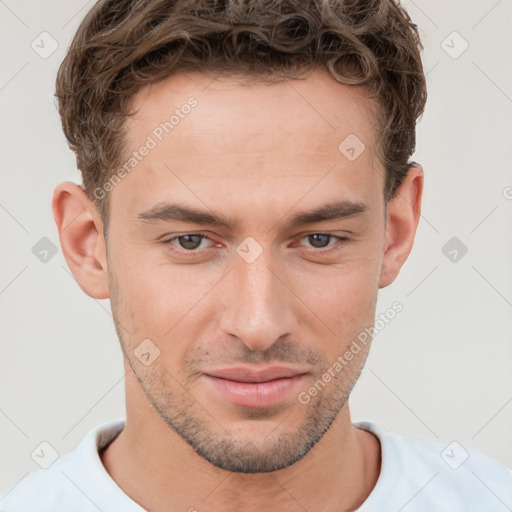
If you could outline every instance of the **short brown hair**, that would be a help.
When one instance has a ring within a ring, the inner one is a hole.
[[[423,47],[417,30],[406,11],[394,0],[99,0],[84,18],[59,69],[56,80],[56,93],[63,129],[70,147],[74,151],[88,197],[95,202],[106,223],[108,218],[108,195],[100,201],[92,191],[103,186],[122,163],[125,150],[124,121],[130,114],[130,98],[144,86],[159,81],[180,70],[209,71],[245,76],[263,80],[296,79],[315,66],[324,66],[339,83],[364,87],[381,105],[379,120],[379,156],[386,171],[385,200],[391,199],[407,173],[416,142],[415,131],[416,121],[423,111],[427,95],[420,51]]]

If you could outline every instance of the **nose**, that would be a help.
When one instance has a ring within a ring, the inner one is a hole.
[[[222,309],[220,325],[224,332],[237,337],[251,350],[264,351],[282,336],[293,332],[294,326],[294,320],[292,299],[293,294],[287,287],[288,283],[285,276],[272,265],[270,250],[264,250],[256,260],[249,263],[236,255],[233,269],[228,275],[228,279],[222,289]]]

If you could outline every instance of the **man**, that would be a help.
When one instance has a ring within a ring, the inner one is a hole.
[[[65,181],[54,190],[53,209],[65,258],[82,290],[95,299],[109,298],[124,357],[126,376],[126,416],[93,429],[75,451],[22,481],[1,501],[3,511],[269,511],[504,511],[512,508],[512,472],[506,466],[474,450],[457,468],[448,466],[440,455],[446,444],[391,435],[372,422],[351,423],[348,399],[366,360],[375,313],[378,290],[392,284],[411,251],[420,213],[423,184],[423,168],[409,160],[415,145],[415,124],[425,105],[426,93],[417,31],[404,9],[391,1],[219,1],[99,1],[83,20],[57,76],[57,95],[63,128],[83,176],[84,187]]]

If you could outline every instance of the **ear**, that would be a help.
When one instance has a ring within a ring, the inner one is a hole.
[[[63,182],[56,187],[53,197],[52,206],[54,218],[56,223],[63,253],[70,270],[83,291],[88,295],[96,299],[102,299],[109,298],[106,247],[103,235],[103,224],[97,208],[87,196],[83,188],[73,182]]]
[[[387,219],[384,251],[379,282],[379,288],[384,288],[395,280],[402,266],[405,262],[411,251],[421,212],[421,203],[423,188],[423,168],[418,164],[414,164],[408,171],[407,175],[393,198],[389,202],[387,206]]]

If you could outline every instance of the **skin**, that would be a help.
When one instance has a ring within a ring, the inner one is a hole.
[[[97,299],[110,298],[117,331],[123,349],[126,378],[126,427],[101,455],[104,466],[123,491],[148,511],[238,511],[299,510],[336,512],[354,510],[363,503],[377,482],[381,464],[380,444],[373,435],[351,424],[348,398],[367,357],[369,343],[306,405],[296,395],[312,386],[348,347],[360,332],[374,323],[378,290],[393,283],[410,252],[419,220],[424,173],[419,165],[412,166],[397,195],[386,205],[383,195],[385,173],[376,153],[376,103],[356,88],[341,85],[320,69],[300,81],[244,85],[232,77],[213,77],[193,72],[180,73],[139,91],[132,101],[139,111],[126,122],[128,147],[133,150],[141,146],[154,128],[193,95],[199,103],[112,191],[108,244],[104,240],[102,219],[80,186],[65,181],[54,190],[53,209],[64,255],[83,292]],[[275,363],[308,372],[298,388],[279,404],[271,407],[249,407],[233,404],[208,384],[202,372],[232,366],[260,367]],[[239,222],[234,229],[180,221],[141,221],[137,215],[165,201],[222,214]],[[356,216],[286,227],[291,215],[343,199],[363,203],[367,209]],[[348,134],[355,134],[367,147],[355,161],[349,161],[337,148]],[[263,252],[250,264],[235,251],[247,237],[252,237]],[[145,338],[161,351],[147,367],[133,353]],[[209,239],[194,239],[194,249],[171,236],[204,233]],[[335,235],[314,242],[315,232]],[[337,245],[335,236],[347,237],[350,241]]]

